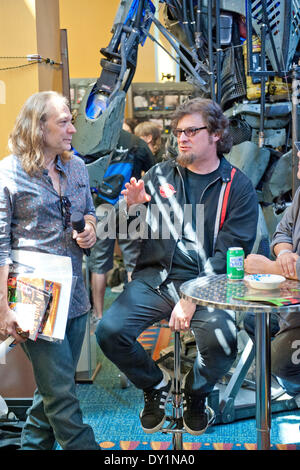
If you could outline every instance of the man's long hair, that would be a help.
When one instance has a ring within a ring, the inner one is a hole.
[[[40,173],[44,166],[44,159],[43,150],[44,146],[43,135],[41,124],[46,122],[49,102],[52,98],[61,99],[68,107],[68,102],[66,98],[57,92],[50,91],[36,93],[29,97],[25,103],[16,119],[14,127],[9,137],[8,145],[11,152],[19,158],[25,171],[32,176]],[[73,153],[65,151],[60,155],[63,161],[69,160]]]
[[[232,144],[232,138],[229,132],[229,120],[223,113],[221,107],[215,102],[213,100],[201,98],[195,98],[185,102],[177,108],[172,117],[172,129],[176,128],[179,120],[183,118],[184,116],[197,113],[201,115],[206,126],[209,134],[217,134],[220,138],[217,142],[217,153],[220,154],[227,153],[231,150]]]

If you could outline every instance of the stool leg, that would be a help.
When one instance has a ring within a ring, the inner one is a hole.
[[[182,450],[183,446],[182,435],[182,405],[181,382],[180,357],[180,332],[175,330],[174,339],[174,379],[173,402],[173,418],[177,424],[180,429],[178,431],[174,430],[172,441],[174,450]]]

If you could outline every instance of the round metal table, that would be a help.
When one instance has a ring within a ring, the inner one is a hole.
[[[268,296],[271,291],[266,291],[250,289],[246,282],[242,281],[234,281],[227,280],[226,274],[222,275],[215,275],[197,278],[182,284],[180,288],[182,298],[190,301],[198,305],[226,310],[254,312],[256,317],[256,325],[255,329],[256,341],[256,412],[257,446],[257,450],[266,450],[270,448],[271,413],[270,378],[270,342],[269,315],[272,313],[289,313],[300,312],[300,304],[277,306],[265,303],[237,299],[233,297],[243,297],[250,294],[263,295]],[[300,282],[291,280],[287,280],[281,284],[280,289],[272,291],[273,297],[279,297],[283,294],[295,290],[300,294]]]

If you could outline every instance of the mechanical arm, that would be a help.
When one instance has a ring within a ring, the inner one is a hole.
[[[126,94],[134,77],[138,59],[139,50],[147,40],[157,41],[151,31],[156,27],[176,52],[173,58],[181,67],[181,81],[186,81],[193,85],[196,95],[210,97],[219,103],[229,119],[234,142],[234,146],[228,158],[251,178],[259,196],[263,223],[267,224],[266,231],[272,232],[279,216],[290,202],[294,191],[294,176],[291,169],[296,156],[292,141],[300,139],[298,91],[300,73],[298,65],[299,57],[300,19],[298,0],[283,1],[279,0],[152,0],[122,0],[114,21],[111,40],[108,46],[100,50],[103,57],[100,62],[101,73],[97,81],[88,90],[82,101],[74,125],[78,129],[73,139],[74,150],[86,159],[90,177],[94,184],[101,181],[111,153],[117,143],[124,116]],[[158,9],[162,9],[160,16],[163,20],[158,19]]]

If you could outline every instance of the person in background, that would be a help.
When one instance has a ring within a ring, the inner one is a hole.
[[[245,260],[245,271],[249,274],[278,274],[290,279],[300,280],[300,220],[299,216],[300,200],[300,188],[298,188],[294,196],[292,203],[286,210],[281,220],[277,226],[271,242],[271,251],[276,260],[272,260],[262,255],[252,254],[248,255]],[[271,359],[272,374],[276,377],[278,381],[285,389],[289,395],[294,396],[300,393],[300,361],[298,352],[300,341],[300,316],[294,313],[290,313],[284,314],[280,313],[279,315],[271,316],[271,333],[274,338],[271,343]],[[255,341],[255,316],[249,312],[244,319],[244,326],[250,337]],[[300,152],[298,152],[299,163],[297,176],[300,180]]]
[[[80,406],[76,395],[75,374],[85,333],[87,316],[90,306],[82,275],[82,259],[83,249],[91,248],[96,240],[95,228],[96,224],[95,211],[91,195],[88,176],[84,162],[70,152],[72,136],[76,131],[72,123],[72,118],[66,98],[55,92],[46,91],[32,95],[25,103],[18,116],[9,140],[9,146],[12,154],[0,161],[0,196],[1,200],[0,225],[0,339],[4,340],[11,334],[15,339],[15,343],[20,343],[31,362],[37,387],[21,436],[21,450],[52,450],[57,441],[64,450],[92,450],[99,449],[92,428],[83,422]],[[73,274],[77,279],[76,286],[70,303],[64,340],[62,342],[48,341],[38,337],[36,342],[26,338],[20,329],[14,312],[9,308],[7,298],[7,281],[13,250],[26,250],[71,257]],[[70,221],[71,211],[78,211],[83,214],[85,222],[84,231],[79,234],[73,231]]]
[[[158,125],[151,121],[146,121],[138,124],[134,129],[134,133],[146,142],[154,156],[156,163],[163,161],[163,150],[161,147],[161,134],[162,130]]]
[[[93,310],[92,323],[97,323],[103,314],[104,299],[107,285],[107,274],[113,267],[114,252],[116,241],[117,241],[122,254],[124,266],[126,271],[127,279],[125,281],[130,282],[133,269],[140,250],[140,240],[128,237],[120,237],[116,234],[113,238],[105,238],[98,237],[95,245],[91,251],[91,255],[88,262],[91,275],[91,283]],[[154,162],[154,158],[146,143],[138,137],[122,129],[120,133],[120,137],[111,161],[111,166],[124,164],[132,164],[132,170],[128,179],[119,180],[120,173],[114,176],[121,182],[119,188],[115,190],[114,201],[108,197],[101,200],[101,193],[104,197],[106,187],[111,189],[113,185],[113,176],[104,179],[99,189],[99,194],[96,200],[98,203],[96,211],[101,223],[101,218],[105,215],[107,210],[113,210],[114,206],[121,194],[121,190],[125,187],[125,183],[132,177],[139,179],[143,173],[150,169]],[[117,286],[116,290],[123,289],[123,285]]]
[[[124,130],[132,134],[134,134],[134,129],[138,123],[136,119],[132,118],[125,118],[123,122],[123,127],[122,125],[123,130]]]

